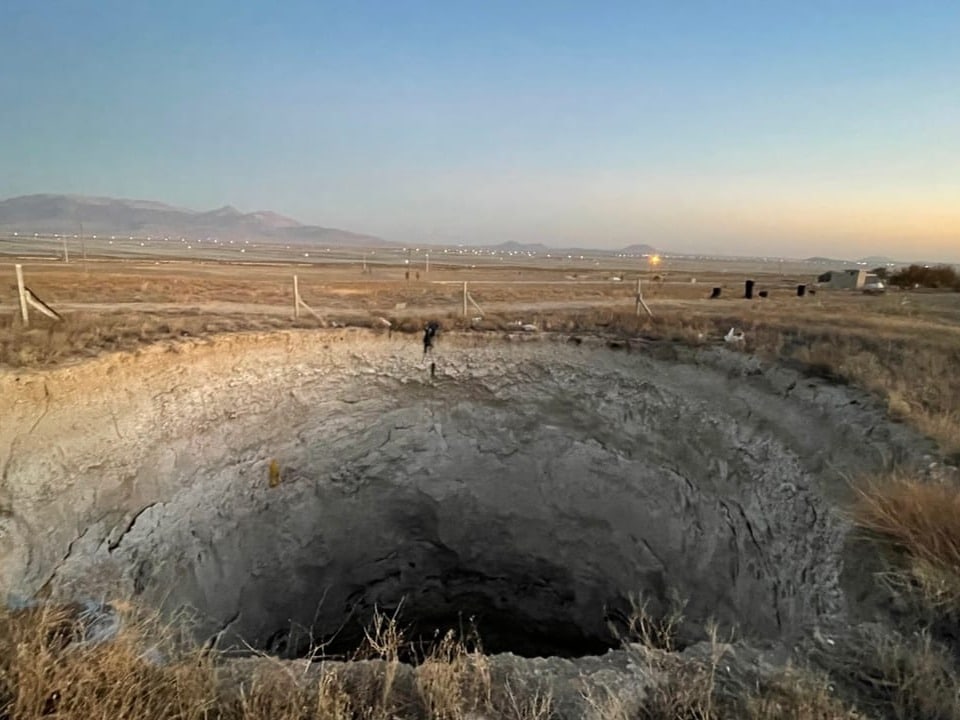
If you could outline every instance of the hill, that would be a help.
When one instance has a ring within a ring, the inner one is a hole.
[[[83,234],[188,237],[194,238],[209,237],[281,242],[318,243],[329,245],[373,246],[393,244],[376,237],[339,229],[305,225],[291,218],[266,210],[245,213],[229,205],[208,211],[195,211],[152,201],[70,195],[41,194],[11,198],[0,202],[0,232],[43,233]]]
[[[653,255],[659,252],[657,249],[647,244],[633,244],[624,248],[619,252],[630,255]]]

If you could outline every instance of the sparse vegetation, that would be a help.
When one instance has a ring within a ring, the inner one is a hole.
[[[894,590],[918,601],[932,619],[945,616],[954,620],[960,617],[960,487],[951,482],[936,482],[896,473],[884,478],[865,481],[858,486],[858,502],[855,509],[855,520],[860,527],[887,545],[893,570],[886,578]]]
[[[925,631],[902,633],[883,625],[860,625],[836,640],[834,646],[816,653],[816,662],[828,672],[833,682],[843,687],[847,693],[856,693],[860,707],[872,717],[888,717],[900,720],[958,720],[960,716],[960,676],[955,655]]]
[[[743,717],[749,720],[867,720],[867,716],[848,706],[832,692],[829,677],[809,670],[803,671],[788,667],[783,673],[763,683],[760,691],[746,698]]]
[[[952,266],[946,265],[927,266],[923,265],[912,265],[900,270],[891,275],[889,279],[891,284],[904,288],[911,288],[916,287],[938,289],[951,289],[960,291],[960,276]]]
[[[509,683],[495,694],[487,657],[449,632],[424,652],[416,669],[399,682],[404,635],[392,618],[377,616],[358,655],[370,660],[351,664],[302,661],[285,663],[274,659],[245,660],[241,675],[222,672],[229,660],[195,645],[174,642],[177,633],[153,620],[128,616],[119,635],[101,644],[84,643],[85,625],[70,608],[40,608],[23,611],[0,610],[0,717],[4,720],[32,720],[36,718],[135,718],[146,720],[338,720],[342,719],[401,720],[408,718],[455,720],[492,715],[513,720],[546,720],[550,715],[550,695],[535,691],[521,697]]]

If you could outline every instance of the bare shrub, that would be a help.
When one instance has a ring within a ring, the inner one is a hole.
[[[859,527],[888,542],[903,559],[902,568],[894,572],[887,580],[918,592],[927,607],[940,613],[954,614],[960,611],[960,488],[952,484],[927,481],[900,474],[893,474],[888,477],[861,482],[857,487],[857,502],[854,512],[854,520]]]
[[[835,647],[817,653],[817,662],[858,697],[864,710],[900,720],[960,720],[960,679],[954,657],[925,631],[905,635],[880,626],[865,626],[838,640]]]
[[[161,664],[152,661],[142,633],[145,627],[155,628],[155,623],[135,622],[123,626],[112,642],[98,644],[84,643],[85,627],[74,606],[45,607],[19,611],[0,611],[0,717],[24,720],[52,716],[66,718],[134,717],[190,720],[206,718],[215,704],[214,676],[211,658],[197,651],[190,652],[174,661]]]
[[[787,668],[783,673],[762,683],[761,689],[746,697],[744,715],[747,720],[867,720],[866,716],[847,706],[832,692],[829,680],[826,676],[806,670]]]
[[[954,267],[948,265],[926,266],[913,264],[890,275],[889,281],[892,285],[903,287],[918,287],[938,289],[955,289],[960,290],[960,277]]]
[[[423,660],[417,669],[416,680],[421,699],[428,717],[438,720],[460,720],[472,713],[489,709],[492,703],[492,683],[489,662],[482,652],[469,650],[464,641],[456,636],[453,631],[448,631]]]

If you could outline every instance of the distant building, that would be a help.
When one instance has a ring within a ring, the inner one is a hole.
[[[875,282],[879,280],[874,274],[862,269],[851,269],[853,270],[830,271],[823,274],[818,277],[818,282],[822,287],[837,289],[861,289],[869,283]]]

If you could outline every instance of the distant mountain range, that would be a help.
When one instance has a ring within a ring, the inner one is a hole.
[[[827,264],[838,265],[865,264],[873,267],[877,267],[885,265],[899,264],[897,260],[884,256],[872,256],[855,260],[831,258],[819,256],[806,258],[805,262],[820,264]]]
[[[303,224],[296,220],[267,210],[245,213],[229,205],[212,210],[198,211],[181,208],[154,201],[57,194],[35,194],[0,201],[0,233],[41,234],[76,234],[108,236],[214,238],[341,246],[398,246],[402,244],[377,237],[344,230]],[[538,254],[651,255],[659,252],[648,244],[634,244],[620,250],[605,250],[551,247],[542,243],[523,243],[510,241],[495,245],[486,244],[477,246],[500,251]]]
[[[614,250],[599,250],[595,248],[589,249],[574,247],[554,247],[539,243],[521,243],[513,241],[509,241],[494,245],[482,245],[482,247],[503,252],[512,252],[544,254],[567,254],[612,255],[652,255],[658,253],[657,249],[645,244],[634,244],[622,249]]]
[[[186,237],[194,238],[213,237],[283,242],[302,242],[346,246],[381,246],[394,244],[377,237],[343,230],[302,224],[294,219],[269,211],[244,213],[231,206],[205,211],[194,211],[151,201],[68,195],[41,194],[17,197],[0,201],[0,232],[45,233],[83,234]]]

